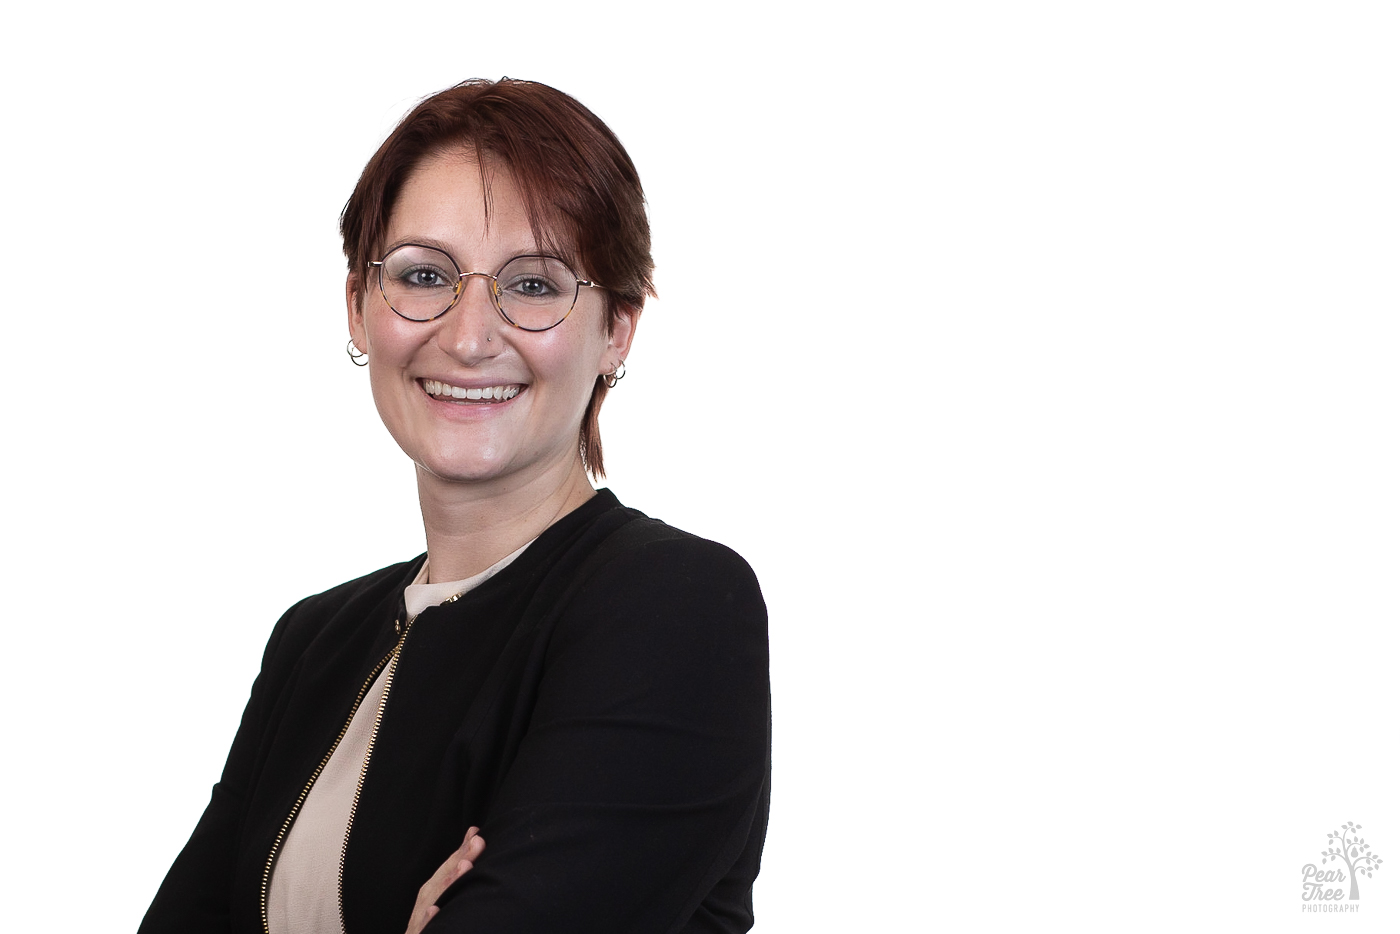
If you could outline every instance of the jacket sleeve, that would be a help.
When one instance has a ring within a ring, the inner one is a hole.
[[[192,932],[222,932],[231,930],[230,911],[231,885],[236,851],[251,775],[271,703],[275,697],[277,650],[297,608],[291,608],[274,629],[264,653],[261,670],[252,687],[249,698],[219,781],[213,786],[211,798],[192,835],[170,869],[138,929],[138,934],[188,934]]]
[[[743,559],[719,545],[689,536],[641,544],[599,569],[576,595],[549,642],[536,703],[523,744],[482,827],[488,848],[475,867],[438,902],[442,909],[424,934],[562,931],[653,934],[680,931],[701,916],[704,929],[744,931],[752,924],[750,893],[766,821],[770,718],[766,613],[756,579]],[[716,892],[729,904],[700,904]]]

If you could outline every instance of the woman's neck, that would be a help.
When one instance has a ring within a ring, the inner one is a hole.
[[[448,482],[418,470],[418,488],[429,558],[429,582],[436,583],[466,579],[483,571],[537,537],[555,521],[585,503],[595,492],[580,461],[575,469],[561,475],[542,474],[521,484]]]

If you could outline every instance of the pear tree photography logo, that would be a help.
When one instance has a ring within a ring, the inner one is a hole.
[[[1359,877],[1364,874],[1369,880],[1383,862],[1360,834],[1361,825],[1347,822],[1339,830],[1328,833],[1328,848],[1322,852],[1320,864],[1308,863],[1302,867],[1302,907],[1304,912],[1359,912],[1360,892]]]

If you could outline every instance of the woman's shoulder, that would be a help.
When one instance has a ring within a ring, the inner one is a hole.
[[[581,629],[592,630],[636,627],[653,633],[691,627],[707,631],[712,638],[727,627],[745,635],[766,635],[767,612],[758,580],[749,563],[732,548],[629,509],[630,518],[597,543],[590,560],[578,569],[574,579],[577,588],[567,615]]]
[[[357,627],[368,621],[392,614],[400,602],[403,589],[413,578],[425,556],[421,554],[415,558],[387,566],[304,598],[287,609],[276,625],[268,644],[268,652],[291,649],[294,655],[324,632],[338,626]]]
[[[620,580],[625,588],[639,581],[700,574],[713,575],[758,587],[750,565],[731,548],[673,526],[621,503],[611,491],[603,487],[585,504],[556,522],[540,537],[503,578],[511,575],[555,593],[577,595],[580,587],[593,591]],[[543,579],[530,577],[536,570],[545,575]]]
[[[673,577],[713,576],[757,589],[757,580],[748,562],[730,547],[678,528],[633,508],[623,506],[608,494],[612,507],[607,512],[615,516],[606,535],[594,544],[592,558],[586,569],[588,577],[614,578],[621,574],[625,579],[640,576],[651,579]]]
[[[631,570],[649,574],[673,571],[727,575],[756,582],[752,568],[744,558],[728,546],[672,526],[660,520],[638,513],[634,520],[621,528],[602,545],[609,550],[607,563],[622,565]]]
[[[427,555],[421,554],[414,558],[389,565],[307,597],[297,604],[313,611],[334,611],[348,604],[377,600],[388,594],[401,590],[410,583]]]

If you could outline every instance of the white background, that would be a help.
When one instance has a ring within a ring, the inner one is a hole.
[[[661,300],[647,307],[628,374],[603,413],[611,485],[628,504],[736,548],[756,567],[770,604],[775,727],[773,817],[756,899],[759,932],[1036,929],[1393,930],[1400,921],[1400,759],[1396,749],[1400,294],[1400,25],[1390,3],[1259,2],[895,4],[878,0],[825,12],[760,2],[676,6],[629,4],[245,4],[212,11],[142,2],[7,14],[4,71],[4,583],[10,644],[2,885],[8,930],[132,930],[208,798],[273,621],[295,599],[422,550],[411,468],[376,420],[364,375],[347,362],[337,215],[368,155],[416,98],[467,77],[529,77],[570,91],[614,127],[639,166],[652,208]],[[1363,885],[1359,916],[1300,916],[1301,870],[1344,820],[1358,821],[1387,864]]]

